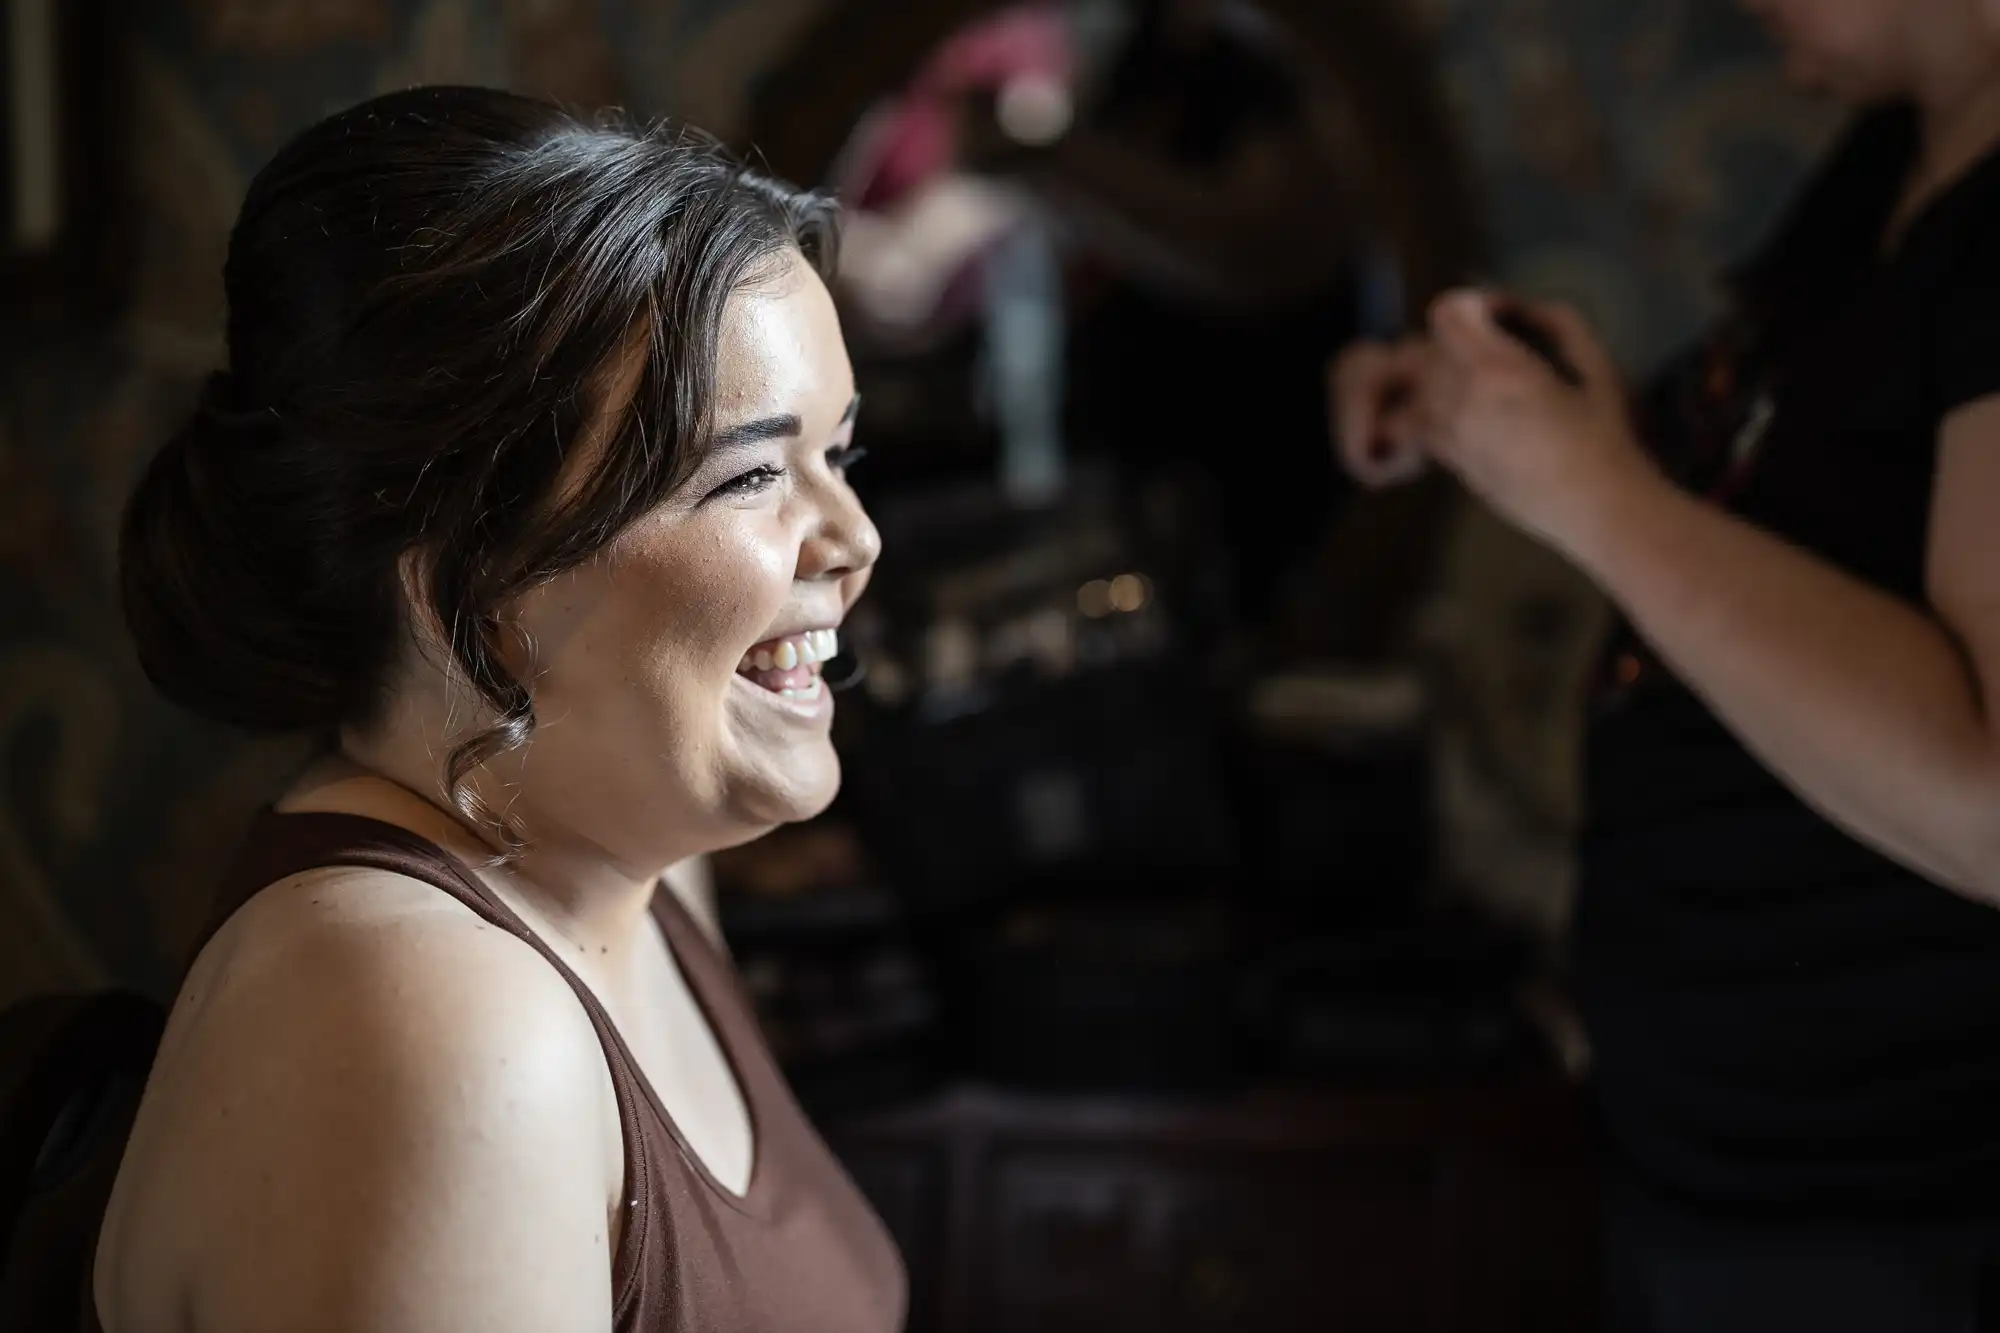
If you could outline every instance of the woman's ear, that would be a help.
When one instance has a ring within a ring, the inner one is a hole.
[[[492,704],[475,685],[455,654],[432,595],[431,566],[423,550],[414,549],[399,555],[396,566],[401,604],[402,630],[397,660],[385,688],[401,705],[416,710],[409,717],[430,719],[421,725],[427,730],[434,725],[446,741],[491,724],[496,714]],[[510,615],[505,623],[500,664],[519,681],[532,681],[532,648],[525,633]]]

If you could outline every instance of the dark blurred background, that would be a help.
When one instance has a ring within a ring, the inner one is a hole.
[[[247,178],[292,132],[338,106],[411,82],[475,82],[694,121],[796,180],[840,189],[852,216],[840,297],[864,399],[862,488],[889,554],[849,637],[856,666],[838,726],[849,781],[829,815],[716,860],[722,923],[798,1088],[898,1233],[913,1273],[913,1329],[1272,1328],[1585,1330],[1595,1324],[1590,1130],[1576,1089],[1589,1057],[1561,1001],[1578,708],[1603,609],[1564,567],[1438,482],[1364,498],[1337,475],[1324,416],[1324,363],[1349,338],[1398,330],[1442,284],[1479,276],[1581,304],[1636,376],[1711,312],[1718,263],[1750,242],[1832,123],[1784,91],[1761,40],[1726,0],[1071,1],[1031,7],[925,0],[0,0],[7,72],[0,429],[0,998],[119,982],[170,992],[221,862],[304,752],[203,726],[154,699],[129,654],[112,595],[114,519],[136,472],[221,356],[220,261]]]

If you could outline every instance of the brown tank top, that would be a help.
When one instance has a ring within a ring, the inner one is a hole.
[[[302,871],[331,866],[370,867],[431,884],[537,950],[573,989],[598,1034],[616,1095],[624,1148],[627,1213],[612,1263],[614,1331],[630,1333],[894,1333],[905,1320],[907,1285],[900,1257],[884,1226],[811,1126],[761,1038],[750,1003],[730,965],[668,889],[657,889],[651,905],[672,953],[738,1080],[752,1126],[753,1168],[746,1195],[734,1195],[714,1179],[683,1139],[606,1012],[584,982],[459,860],[432,842],[396,826],[357,815],[266,812],[252,829],[219,898],[218,924],[264,887]]]

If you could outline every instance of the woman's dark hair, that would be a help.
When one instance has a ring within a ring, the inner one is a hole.
[[[481,88],[427,87],[379,97],[316,124],[282,150],[253,180],[231,237],[225,272],[230,370],[212,376],[195,413],[149,464],[125,513],[119,562],[123,606],[144,670],[165,695],[200,714],[255,730],[330,732],[375,721],[409,627],[405,564],[459,671],[493,706],[499,721],[455,747],[444,778],[455,805],[518,849],[516,831],[479,802],[466,780],[479,765],[529,739],[536,718],[527,686],[503,665],[501,608],[512,597],[594,554],[686,480],[706,444],[721,316],[729,295],[790,249],[825,273],[836,241],[831,203],[745,170],[696,132],[579,119],[549,102]],[[637,390],[585,457],[577,449],[602,421],[604,373],[644,343]]]

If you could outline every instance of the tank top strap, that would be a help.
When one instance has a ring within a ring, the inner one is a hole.
[[[635,1290],[648,1214],[639,1204],[649,1196],[654,1146],[648,1141],[642,1109],[647,1103],[645,1087],[635,1061],[608,1013],[581,977],[459,858],[426,837],[384,821],[342,812],[281,812],[267,809],[257,817],[226,877],[201,946],[256,893],[278,881],[309,870],[332,867],[371,867],[437,887],[493,926],[523,941],[549,962],[575,993],[596,1032],[613,1085],[625,1157],[625,1194],[635,1212],[614,1255],[614,1300],[623,1307]]]
[[[428,839],[393,824],[363,816],[323,811],[285,812],[265,810],[255,820],[223,882],[199,948],[257,893],[274,883],[309,870],[340,866],[378,869],[424,882],[452,897],[489,923],[533,942],[532,932],[456,857]]]
[[[614,1074],[630,1074],[625,1049],[609,1016],[591,990],[558,953],[487,887],[459,858],[425,837],[388,822],[341,812],[263,812],[253,826],[223,886],[210,929],[203,935],[203,944],[225,920],[264,887],[306,870],[338,866],[372,868],[396,874],[436,887],[491,924],[522,940],[553,965],[579,998],[611,1054]]]

